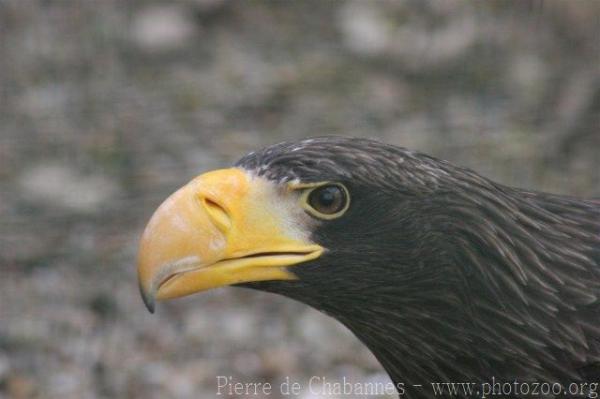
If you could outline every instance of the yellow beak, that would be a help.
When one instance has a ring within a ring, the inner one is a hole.
[[[210,172],[199,176],[170,196],[155,212],[144,231],[140,245],[138,259],[138,275],[141,293],[148,309],[153,313],[155,300],[175,298],[217,287],[247,282],[273,280],[288,280],[296,277],[285,267],[318,258],[324,249],[308,240],[308,235],[295,221],[297,204],[289,192],[284,192],[265,179],[253,177],[241,169],[233,168]]]

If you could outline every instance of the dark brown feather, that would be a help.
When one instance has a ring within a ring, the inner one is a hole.
[[[352,204],[346,215],[336,221],[320,222],[313,233],[313,239],[329,250],[322,258],[294,268],[301,280],[293,282],[271,282],[250,284],[255,288],[279,293],[297,299],[331,315],[350,328],[375,354],[395,382],[408,384],[426,384],[439,381],[523,381],[540,380],[565,384],[599,377],[600,334],[600,203],[595,200],[586,200],[507,187],[489,180],[474,172],[428,156],[372,140],[327,137],[279,144],[244,157],[237,165],[279,183],[295,180],[306,182],[337,181],[349,187]],[[428,396],[426,391],[408,391],[409,396]]]

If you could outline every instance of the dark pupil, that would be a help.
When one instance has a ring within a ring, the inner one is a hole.
[[[341,189],[335,186],[327,186],[316,190],[312,194],[310,200],[310,205],[318,211],[322,213],[329,214],[335,213],[341,210],[344,205],[343,199],[344,195]]]

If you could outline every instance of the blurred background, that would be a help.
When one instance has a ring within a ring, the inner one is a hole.
[[[353,336],[334,321],[288,299],[231,287],[159,305],[156,315],[146,312],[138,294],[135,265],[137,239],[150,215],[165,197],[200,172],[229,165],[246,152],[281,141],[326,134],[370,137],[429,153],[467,167],[505,184],[588,197],[600,197],[600,2],[592,1],[276,1],[189,0],[185,1],[67,1],[1,0],[0,5],[0,398],[215,398],[217,375],[244,382],[267,381],[276,384],[287,377],[305,384],[312,375],[339,381],[344,375],[353,382],[388,381],[380,366]],[[305,389],[300,398],[323,397]]]

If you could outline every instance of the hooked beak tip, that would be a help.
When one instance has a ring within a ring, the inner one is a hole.
[[[152,314],[155,312],[155,300],[154,296],[145,290],[141,284],[139,286],[140,293],[144,303],[148,311]]]

